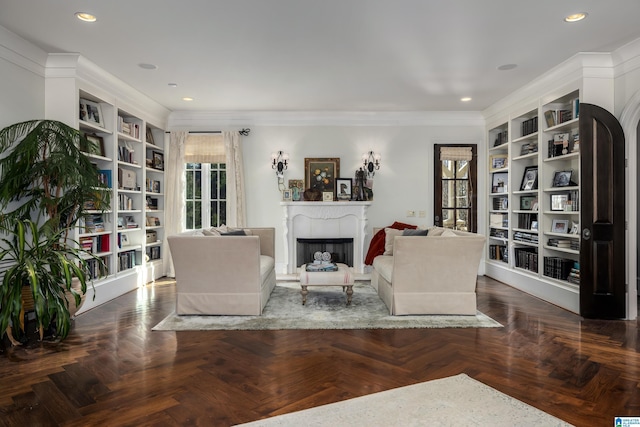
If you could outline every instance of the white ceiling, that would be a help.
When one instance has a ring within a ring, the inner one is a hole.
[[[640,37],[640,0],[206,0],[0,0],[0,25],[50,52],[77,52],[171,110],[244,111],[426,111],[481,110],[578,52],[607,52]],[[590,13],[587,19],[576,24],[564,23],[563,16],[581,11]],[[78,21],[73,14],[79,10],[95,14],[99,20],[92,24]],[[511,71],[498,71],[497,66],[513,63],[519,66]],[[139,63],[157,64],[157,70],[143,70]],[[459,102],[464,95],[474,98],[470,103]],[[191,102],[182,101],[183,96],[196,98]],[[178,88],[170,88],[167,83],[177,83]]]

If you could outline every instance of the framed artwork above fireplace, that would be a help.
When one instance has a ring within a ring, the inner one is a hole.
[[[336,190],[336,177],[339,177],[340,162],[340,158],[305,158],[305,185],[307,189],[315,189],[321,192],[330,191],[335,194]]]

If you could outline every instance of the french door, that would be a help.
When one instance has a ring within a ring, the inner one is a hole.
[[[434,186],[434,225],[464,231],[477,232],[477,188],[476,184],[477,178],[477,146],[473,144],[436,144],[434,150],[434,169],[435,173]]]

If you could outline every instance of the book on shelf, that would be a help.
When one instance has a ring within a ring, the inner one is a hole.
[[[112,171],[108,169],[101,169],[97,171],[98,173],[98,178],[102,184],[104,184],[106,187],[111,188],[112,186]]]
[[[105,227],[104,222],[102,215],[98,214],[90,214],[85,216],[79,220],[79,227],[84,230],[85,233],[92,233],[101,232],[105,231]]]
[[[516,247],[513,249],[514,253],[514,261],[516,267],[520,268],[534,272],[538,272],[538,256],[537,249],[533,248]]]
[[[543,274],[545,276],[560,280],[567,280],[571,271],[574,266],[575,261],[574,260],[558,257],[544,257]]]
[[[536,116],[534,117],[526,120],[522,122],[521,129],[521,135],[524,136],[534,133],[538,131],[538,117]]]

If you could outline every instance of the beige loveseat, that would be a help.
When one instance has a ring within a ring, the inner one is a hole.
[[[202,231],[192,231],[167,237],[174,265],[176,277],[176,314],[181,315],[199,314],[212,315],[260,315],[276,284],[275,269],[275,228],[244,228],[249,236],[227,235],[218,236],[204,235]]]
[[[427,236],[396,236],[392,238],[393,246],[391,255],[379,255],[374,259],[371,283],[393,315],[426,314],[443,314],[476,315],[476,287],[477,273],[485,242],[485,236],[467,232],[444,229],[433,227]]]

